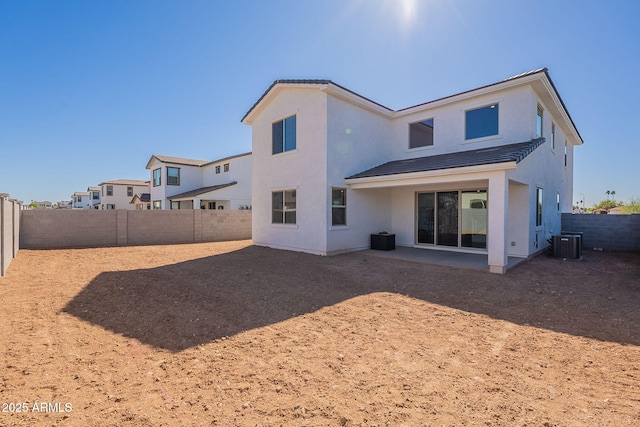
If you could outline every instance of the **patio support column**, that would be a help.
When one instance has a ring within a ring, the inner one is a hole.
[[[196,209],[199,210],[200,208],[201,199],[197,197],[195,197],[193,203],[193,209],[196,210]]]
[[[488,195],[488,262],[490,272],[502,274],[506,272],[506,268],[508,260],[506,243],[507,237],[508,213],[508,188],[506,176],[504,172],[498,172],[489,176]]]

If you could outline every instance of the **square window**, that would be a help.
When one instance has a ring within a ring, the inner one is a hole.
[[[276,154],[288,151],[295,150],[297,145],[296,140],[296,115],[290,117],[272,124],[272,154]]]
[[[332,226],[342,226],[347,224],[346,219],[346,189],[342,188],[332,188],[332,203],[331,207],[332,211]]]
[[[180,201],[171,201],[170,208],[170,209],[175,210],[180,209]]]
[[[278,191],[272,193],[272,224],[296,224],[296,190],[288,190],[286,191]]]
[[[489,136],[498,135],[499,131],[499,105],[497,103],[480,108],[466,111],[465,116],[465,139],[467,140]]]
[[[434,119],[429,119],[418,122],[409,124],[409,148],[415,148],[427,146],[432,146],[434,143]]]
[[[155,201],[153,201],[153,208],[154,210],[158,210],[161,209],[161,201],[157,200]]]
[[[154,170],[153,171],[153,185],[154,187],[162,185],[161,184],[161,169],[159,168]]]

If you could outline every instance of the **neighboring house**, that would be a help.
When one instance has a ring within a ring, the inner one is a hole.
[[[76,192],[72,194],[72,208],[77,209],[91,209],[90,192]]]
[[[91,207],[94,209],[100,209],[101,201],[101,187],[97,186],[91,186],[87,188],[87,192],[89,193],[89,198]]]
[[[73,207],[72,205],[72,201],[70,200],[68,201],[58,201],[57,204],[57,208],[60,209],[69,209]]]
[[[34,201],[33,203],[37,209],[48,209],[52,208],[52,202],[48,201],[41,201],[43,202],[38,201]]]
[[[251,208],[251,187],[252,157],[251,153],[245,153],[211,161],[199,160],[157,155],[152,155],[145,168],[150,170],[151,176],[150,192],[152,209],[225,209],[238,210]]]
[[[118,209],[133,210],[137,208],[131,203],[133,196],[138,193],[149,193],[149,181],[120,179],[116,180],[103,182],[99,184],[101,189],[100,200],[100,208],[109,210],[114,209]]]
[[[279,80],[274,82],[243,118],[242,122],[252,127],[253,161],[252,214],[252,238],[256,245],[327,255],[368,248],[371,233],[385,231],[396,234],[396,245],[420,248],[488,254],[489,271],[502,273],[506,270],[508,256],[527,257],[546,248],[548,237],[561,232],[561,212],[572,212],[573,148],[583,141],[545,68],[521,74],[496,83],[411,107],[394,111],[328,80]]]
[[[134,205],[136,210],[146,210],[151,209],[150,197],[150,193],[139,193],[135,195],[134,196],[130,203]]]

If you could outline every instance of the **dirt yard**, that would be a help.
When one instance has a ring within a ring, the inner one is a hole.
[[[321,257],[254,247],[246,241],[187,245],[20,252],[0,282],[0,342],[2,350],[0,376],[0,425],[57,426],[622,426],[640,426],[640,254],[587,252],[583,261],[564,261],[540,256],[503,275],[378,258],[363,252],[334,257]]]

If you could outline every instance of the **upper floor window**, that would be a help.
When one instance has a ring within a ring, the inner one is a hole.
[[[272,154],[276,154],[297,149],[296,148],[296,117],[295,115],[272,124]]]
[[[566,167],[568,164],[568,147],[567,142],[565,139],[564,148],[564,166]]]
[[[280,191],[272,192],[272,224],[296,224],[296,190],[288,190],[286,191]]]
[[[230,168],[230,164],[228,163],[227,163],[223,165],[224,171],[225,172],[229,172]]]
[[[552,123],[550,140],[551,144],[551,149],[554,150],[555,148],[555,123]]]
[[[499,104],[495,103],[484,107],[466,111],[465,116],[465,139],[467,140],[489,136],[498,135],[499,131],[499,125],[498,118]]]
[[[113,186],[111,185],[107,185],[106,188],[106,195],[109,196],[113,196]]]
[[[180,185],[180,168],[172,167],[167,167],[167,185]]]
[[[543,133],[543,116],[544,112],[543,108],[539,105],[537,106],[536,125],[536,136],[538,137],[542,137]]]
[[[427,146],[430,146],[434,144],[433,133],[434,135],[434,119],[429,119],[418,122],[409,124],[409,148],[415,148]]]
[[[95,200],[99,200],[100,198],[100,193],[97,191],[92,191],[92,199]]]
[[[153,171],[153,185],[154,187],[162,185],[161,184],[161,169],[159,168],[154,170]]]
[[[127,196],[129,197],[133,197],[133,187],[129,186],[127,188]]]
[[[215,173],[218,174],[221,172],[221,168],[219,165],[215,167]]]

